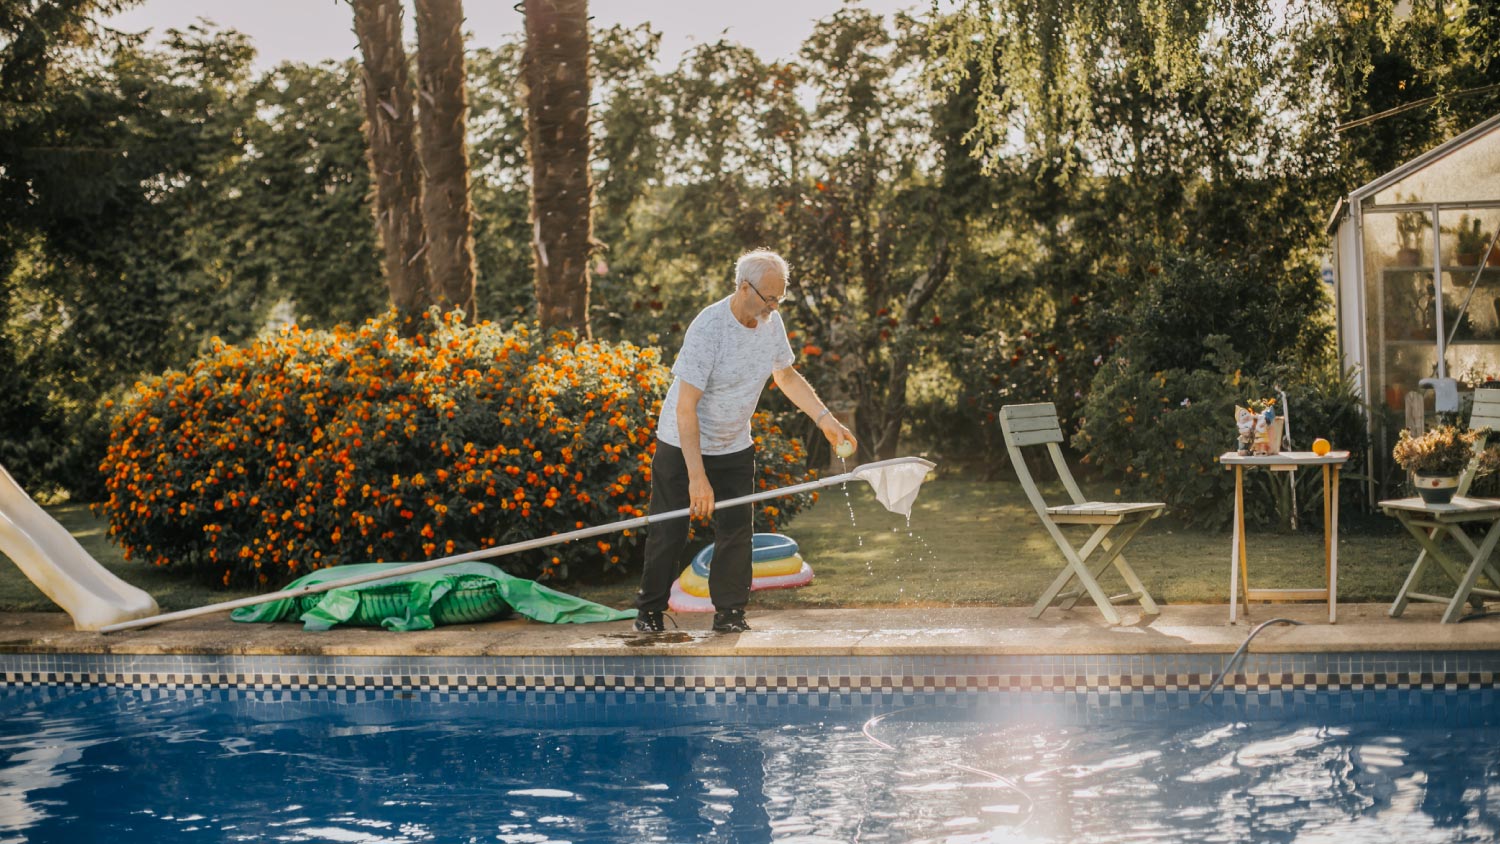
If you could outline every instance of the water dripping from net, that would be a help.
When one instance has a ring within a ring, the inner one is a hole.
[[[863,537],[858,531],[858,526],[856,522],[855,515],[852,505],[852,499],[848,490],[848,482],[846,481],[840,485],[845,496],[847,507],[851,521],[851,526],[856,529],[857,547],[863,547]],[[839,457],[841,468],[841,473],[848,474],[848,469],[846,458]],[[867,559],[867,568],[869,568],[869,563]],[[873,570],[869,573],[873,574]]]
[[[906,518],[906,530],[907,542],[896,541],[895,545],[897,549],[894,565],[898,571],[924,571],[936,557],[932,553],[932,548],[922,535],[914,531],[911,526],[911,518],[908,514]],[[929,574],[926,580],[927,585],[936,587],[940,580],[935,574]],[[901,526],[893,526],[891,530],[892,534],[901,534]],[[925,596],[919,591],[914,597],[920,599]]]

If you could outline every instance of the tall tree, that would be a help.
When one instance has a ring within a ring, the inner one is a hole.
[[[466,144],[467,106],[461,0],[416,0],[418,67],[420,150],[425,177],[422,196],[433,298],[445,311],[457,307],[472,317],[475,312],[475,264],[469,192],[469,164]]]
[[[908,386],[915,366],[929,340],[933,299],[949,280],[955,250],[967,232],[961,215],[948,211],[961,198],[943,184],[942,173],[948,162],[937,153],[931,130],[936,105],[918,84],[924,34],[905,18],[905,37],[893,38],[879,16],[859,8],[846,8],[819,22],[802,50],[806,73],[821,92],[809,123],[819,181],[809,193],[810,207],[820,212],[798,230],[799,252],[804,255],[808,286],[839,307],[807,308],[806,319],[846,363],[838,368],[856,408],[855,422],[861,446],[883,460],[897,455],[908,406]]]
[[[528,150],[532,172],[532,213],[535,278],[539,314],[542,326],[571,328],[584,336],[589,336],[589,297],[591,278],[588,263],[592,248],[592,180],[590,171],[589,78],[590,53],[587,0],[524,0],[526,47],[522,65],[522,79],[526,89]]]
[[[387,283],[397,312],[409,317],[425,311],[433,302],[429,282],[426,240],[421,207],[421,172],[416,144],[414,98],[402,37],[402,8],[399,0],[350,0],[354,11],[354,26],[361,50],[364,73],[365,132],[368,139],[370,164],[376,183],[376,212],[382,243]]]

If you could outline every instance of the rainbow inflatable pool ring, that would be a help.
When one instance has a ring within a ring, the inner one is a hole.
[[[813,580],[813,571],[799,554],[797,543],[789,537],[774,533],[756,533],[752,541],[753,591],[804,586]],[[714,545],[710,544],[695,555],[691,563],[673,584],[668,607],[675,612],[710,612],[715,609],[710,596],[708,581]]]

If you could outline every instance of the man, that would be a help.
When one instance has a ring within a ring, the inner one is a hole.
[[[690,508],[692,518],[709,518],[715,502],[752,494],[755,471],[750,420],[769,376],[798,408],[812,417],[831,445],[856,446],[853,434],[837,420],[797,369],[778,306],[786,299],[788,265],[774,252],[759,250],[744,254],[736,264],[734,293],[702,310],[689,327],[672,370],[675,377],[661,408],[652,473],[651,514]],[[714,517],[716,545],[708,583],[715,608],[714,631],[740,633],[749,629],[743,614],[751,589],[753,517],[751,504],[721,510]],[[647,537],[644,568],[637,598],[636,631],[663,632],[663,616],[688,538],[689,520],[674,519],[652,524]]]

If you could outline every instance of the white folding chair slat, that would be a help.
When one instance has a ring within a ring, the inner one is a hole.
[[[1013,420],[1036,418],[1049,419],[1055,422],[1057,415],[1054,403],[1031,403],[1033,404],[1009,405],[1003,407],[1001,412],[1002,418]]]
[[[1072,514],[1081,515],[1115,515],[1132,513],[1164,508],[1165,504],[1157,503],[1120,503],[1098,502],[1086,502],[1078,504],[1048,507],[1048,513],[1054,515]]]
[[[1470,427],[1474,429],[1485,428],[1493,428],[1500,429],[1500,389],[1491,388],[1485,389],[1475,389],[1470,418]]]
[[[1060,427],[1056,418],[1025,417],[1025,418],[1007,420],[1007,425],[1012,432],[1022,432],[1042,430],[1060,431]]]
[[[1060,429],[1039,430],[1011,433],[1008,438],[1014,441],[1016,446],[1029,446],[1053,443],[1060,443],[1064,440]]]

